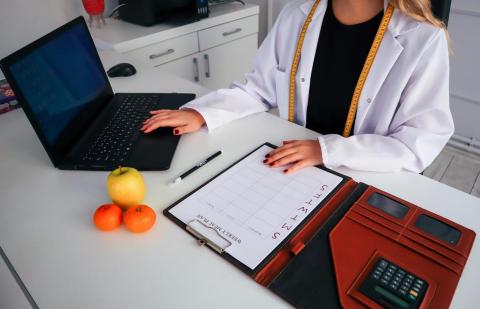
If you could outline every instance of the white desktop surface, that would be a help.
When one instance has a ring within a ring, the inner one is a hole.
[[[143,172],[148,190],[145,203],[157,210],[157,223],[151,231],[141,235],[129,233],[123,227],[113,232],[101,232],[92,225],[92,214],[98,206],[109,201],[106,190],[106,172],[61,171],[54,168],[22,111],[18,110],[0,117],[0,243],[30,293],[40,308],[235,308],[289,308],[288,304],[207,248],[199,247],[191,236],[162,215],[162,210],[264,142],[280,144],[282,140],[314,138],[315,133],[266,113],[260,113],[224,126],[209,134],[202,131],[182,137],[169,172]],[[480,200],[476,198],[417,174],[404,172],[392,174],[358,172],[340,169],[340,172],[389,192],[448,218],[474,230],[478,234],[480,230]],[[160,75],[136,63],[139,74],[133,77],[112,79],[113,89],[125,91],[189,91],[204,93],[205,89],[177,78]],[[478,279],[480,275],[480,244],[476,241],[452,302],[452,308],[478,308],[480,297],[478,290]],[[167,183],[202,159],[221,148],[223,154],[190,176],[179,185],[169,188]],[[118,60],[107,54],[104,58],[107,67]]]
[[[23,293],[23,292],[19,285],[15,279],[3,258],[0,255],[0,308],[25,309],[32,308],[28,300]]]

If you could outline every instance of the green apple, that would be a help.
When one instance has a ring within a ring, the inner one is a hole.
[[[143,201],[146,192],[146,188],[142,174],[134,168],[128,167],[119,167],[110,173],[107,178],[107,187],[108,193],[114,204],[115,204],[121,207],[125,210],[132,206],[138,205]]]

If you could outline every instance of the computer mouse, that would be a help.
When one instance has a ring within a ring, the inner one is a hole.
[[[107,72],[108,76],[112,78],[117,77],[125,77],[133,75],[137,72],[134,66],[128,63],[120,63],[110,68]]]

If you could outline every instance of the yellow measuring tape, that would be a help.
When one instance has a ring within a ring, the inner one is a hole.
[[[352,129],[361,93],[370,70],[389,23],[393,14],[394,8],[390,2],[385,12],[365,62],[354,91],[347,118],[343,134],[344,138],[350,136]],[[313,18],[313,16],[321,0],[316,0],[313,5],[302,28],[291,69],[290,78],[289,101],[289,109],[288,120],[294,123],[295,109],[296,77],[302,49],[307,30]]]

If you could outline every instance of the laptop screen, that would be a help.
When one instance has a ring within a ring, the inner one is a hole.
[[[7,57],[0,62],[3,71],[25,112],[55,166],[60,162],[91,124],[113,95],[112,90],[83,17],[79,17]]]
[[[51,144],[55,142],[61,133],[78,114],[86,104],[90,102],[103,91],[106,85],[106,80],[96,61],[96,51],[90,41],[89,33],[86,32],[82,24],[76,24],[65,32],[20,58],[10,66],[10,71],[22,93],[24,98],[24,103],[28,104],[47,140]]]

